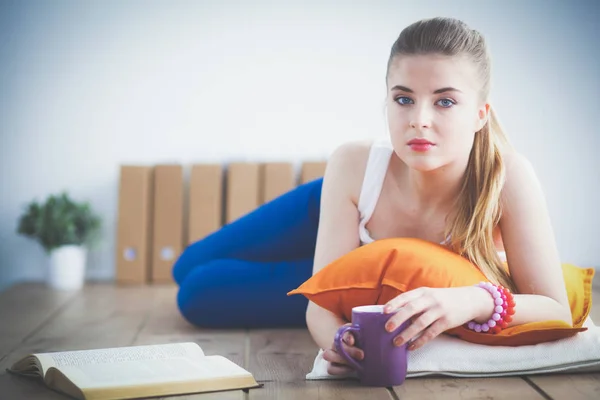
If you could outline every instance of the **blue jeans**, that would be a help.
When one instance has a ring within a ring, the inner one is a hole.
[[[311,277],[319,217],[322,178],[301,185],[261,206],[202,239],[189,245],[182,253],[173,267],[173,276],[179,287],[177,302],[180,312],[191,323],[200,327],[223,328],[305,327],[305,315],[308,299],[301,295],[287,296],[287,292],[297,287]]]

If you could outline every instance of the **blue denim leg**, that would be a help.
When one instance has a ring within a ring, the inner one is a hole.
[[[287,292],[295,288],[311,276],[313,258],[303,260],[270,262],[263,262],[228,259],[214,260],[193,269],[181,284],[177,299],[178,306],[185,319],[194,325],[207,328],[257,328],[280,327],[306,327],[305,314],[308,301],[304,296],[287,296]]]

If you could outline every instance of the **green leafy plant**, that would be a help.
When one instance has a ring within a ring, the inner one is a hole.
[[[70,198],[68,194],[64,192],[57,195],[50,195],[43,204],[35,200],[26,205],[24,212],[20,218],[18,224],[17,233],[38,241],[47,253],[59,247],[66,245],[91,245],[96,238],[101,226],[101,220],[92,210],[89,202],[76,202]]]

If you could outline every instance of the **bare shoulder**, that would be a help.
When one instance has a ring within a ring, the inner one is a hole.
[[[542,189],[538,178],[532,163],[522,154],[515,151],[511,151],[503,154],[505,166],[505,183],[502,192],[502,199],[504,206],[509,205],[515,202],[528,197],[535,193],[534,199],[541,200],[543,197]]]
[[[505,163],[506,173],[507,171],[507,177],[509,173],[513,174],[519,171],[523,173],[534,173],[533,166],[529,159],[522,154],[516,151],[511,151],[503,153],[503,159]]]
[[[331,156],[331,159],[338,163],[344,163],[348,167],[354,166],[354,169],[360,169],[356,164],[362,161],[365,165],[373,141],[351,141],[342,144],[335,149]]]
[[[325,179],[329,180],[331,185],[349,194],[352,198],[353,202],[357,203],[361,188],[364,176],[372,141],[351,141],[343,144],[336,148],[329,157],[325,174]]]

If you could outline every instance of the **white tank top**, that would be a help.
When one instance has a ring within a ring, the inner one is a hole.
[[[359,219],[359,237],[362,245],[370,243],[374,241],[367,229],[366,225],[372,216],[382,190],[383,184],[392,154],[394,150],[391,142],[384,140],[373,142],[370,150],[358,203]],[[503,262],[506,262],[506,255],[504,251],[499,251],[498,255]],[[440,244],[446,244],[447,239]]]
[[[372,215],[379,198],[393,150],[391,143],[384,141],[376,141],[371,145],[365,172],[358,203],[358,209],[360,218],[359,223],[359,236],[362,244],[370,243],[374,241],[365,227]]]

